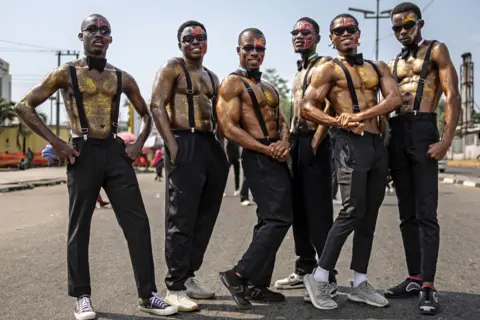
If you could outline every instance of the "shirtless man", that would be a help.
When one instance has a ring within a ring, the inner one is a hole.
[[[405,2],[396,6],[392,12],[392,28],[398,41],[404,46],[400,54],[391,61],[390,68],[399,85],[404,103],[395,111],[395,115],[389,119],[391,136],[389,146],[391,176],[394,181],[399,204],[400,224],[408,269],[408,278],[398,285],[385,291],[385,297],[394,298],[420,294],[419,305],[420,314],[435,314],[439,308],[438,296],[434,286],[434,281],[439,248],[439,226],[437,218],[438,194],[438,160],[443,159],[453,140],[460,109],[460,99],[457,73],[451,60],[447,46],[441,42],[423,39],[421,33],[424,23],[420,9],[413,3]],[[444,131],[440,141],[435,111],[442,93],[446,96]]]
[[[283,295],[269,290],[276,254],[292,222],[291,182],[287,162],[290,146],[288,125],[280,111],[278,93],[272,85],[261,80],[261,73],[259,69],[264,59],[266,47],[265,37],[259,29],[250,28],[240,32],[237,50],[240,62],[240,67],[224,79],[219,90],[219,100],[217,106],[220,128],[227,139],[232,140],[243,148],[242,165],[249,187],[258,206],[257,211],[258,222],[254,229],[253,239],[248,249],[236,266],[229,270],[220,273],[220,279],[231,293],[236,303],[243,308],[251,308],[250,300],[265,302],[281,301],[285,299]]]
[[[384,198],[388,167],[387,151],[381,137],[378,117],[386,115],[401,104],[401,98],[398,87],[384,62],[364,60],[362,54],[357,53],[360,34],[357,20],[349,14],[341,14],[334,18],[330,25],[330,38],[338,53],[335,59],[315,68],[310,85],[306,91],[301,116],[315,123],[333,127],[340,127],[337,133],[334,152],[340,189],[342,194],[342,207],[328,235],[324,249],[315,272],[304,277],[304,283],[314,306],[320,309],[334,309],[339,306],[331,297],[329,286],[329,273],[334,269],[343,246],[349,235],[354,232],[351,268],[354,272],[353,288],[347,299],[379,307],[387,306],[389,301],[376,292],[367,280],[367,272],[379,208]],[[331,102],[333,109],[338,117],[333,117],[321,110],[325,97]],[[381,102],[376,101],[379,88],[384,98]]]
[[[101,188],[105,190],[126,238],[132,262],[139,299],[138,308],[143,311],[158,315],[167,315],[177,313],[177,307],[168,306],[156,292],[155,276],[149,223],[136,176],[132,163],[140,152],[151,130],[152,122],[145,102],[133,77],[108,63],[106,59],[106,52],[112,40],[110,23],[102,15],[92,14],[83,20],[78,38],[83,42],[85,57],[61,66],[46,76],[42,82],[31,90],[15,107],[19,116],[32,130],[51,144],[55,151],[57,158],[67,162],[67,181],[69,196],[69,214],[67,258],[68,262],[68,294],[77,299],[74,314],[78,320],[94,319],[96,315],[90,300],[91,291],[88,253],[91,221],[97,199]],[[40,119],[35,109],[57,91],[61,89],[72,131],[72,143],[68,144],[55,135]],[[126,94],[142,118],[142,127],[135,143],[126,144],[116,135],[120,97],[122,93]]]
[[[228,175],[229,164],[220,142],[216,138],[214,132],[216,125],[215,105],[218,80],[217,76],[203,66],[203,58],[207,50],[207,35],[205,27],[197,21],[187,21],[180,26],[177,33],[178,45],[183,57],[171,59],[158,71],[153,88],[151,103],[151,109],[154,121],[165,143],[165,163],[167,184],[166,191],[165,225],[166,229],[165,250],[168,273],[165,280],[168,290],[165,300],[172,305],[177,306],[180,312],[198,310],[198,306],[192,299],[209,299],[214,297],[215,293],[200,284],[194,275],[200,268],[218,216]]]
[[[275,285],[276,289],[286,289],[303,287],[303,275],[312,273],[317,263],[316,254],[321,255],[327,235],[333,223],[333,211],[331,173],[331,152],[327,126],[315,124],[302,118],[300,104],[311,79],[311,69],[332,59],[328,57],[320,57],[316,51],[316,47],[320,40],[320,32],[318,23],[311,18],[303,17],[297,21],[291,32],[294,50],[301,55],[301,60],[297,61],[298,70],[293,83],[294,115],[291,128],[292,136],[292,148],[291,152],[293,179],[293,206],[294,210],[293,231],[295,246],[295,251],[298,257],[295,267],[295,272],[287,278],[276,281]],[[330,278],[332,295],[336,295],[337,289],[335,277],[333,269]]]

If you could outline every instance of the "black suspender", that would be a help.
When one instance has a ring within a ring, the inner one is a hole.
[[[72,63],[68,63],[72,83],[72,87],[76,104],[81,128],[81,132],[85,140],[86,140],[88,136],[89,128],[88,122],[85,111],[83,101],[83,97],[80,91],[78,83],[78,79],[75,65]],[[111,131],[113,136],[116,137],[118,126],[118,116],[120,105],[120,101],[121,95],[123,91],[122,86],[122,74],[119,69],[115,68],[116,72],[117,80],[117,91],[114,97],[114,105],[111,110]]]
[[[195,132],[195,127],[194,104],[194,93],[191,78],[187,69],[184,63],[181,63],[181,65],[185,75],[187,86],[187,94],[188,112],[188,116],[189,126],[192,133]],[[217,88],[214,81],[213,75],[208,69],[204,67],[205,70],[208,74],[211,81],[213,90],[212,107],[212,118],[214,132],[216,130],[217,116],[216,112],[217,92]]]
[[[358,99],[356,93],[355,88],[353,84],[353,81],[349,72],[345,65],[336,58],[333,61],[339,66],[341,67],[345,74],[348,86],[352,101],[354,114],[360,112],[360,107],[358,103]],[[377,74],[378,78],[379,83],[380,81],[381,75],[379,70],[377,66],[372,61],[368,60],[365,59],[364,61],[370,64],[374,69]]]
[[[414,102],[413,111],[417,113],[420,109],[420,106],[423,95],[423,91],[426,77],[427,76],[428,68],[430,61],[430,57],[433,46],[436,42],[434,39],[429,46],[426,52],[422,66],[419,78],[416,92]],[[397,71],[397,66],[401,53],[396,58],[394,64],[393,71],[393,75],[398,84],[400,82],[398,78]],[[397,108],[396,112],[397,116],[401,111]]]
[[[246,88],[251,98],[253,106],[254,111],[259,122],[263,133],[265,138],[265,139],[269,140],[268,130],[267,129],[265,121],[261,112],[259,104],[252,87],[241,77],[240,78],[241,82],[242,81]]]

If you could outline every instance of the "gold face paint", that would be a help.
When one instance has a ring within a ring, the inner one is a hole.
[[[409,13],[407,16],[402,19],[402,23],[404,24],[411,21],[416,21],[416,17],[415,17],[414,13]]]

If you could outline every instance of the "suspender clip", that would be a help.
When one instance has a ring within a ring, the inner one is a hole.
[[[83,135],[84,140],[87,140],[87,136],[89,129],[87,128],[81,128],[81,131]]]
[[[193,133],[195,132],[195,128],[193,126],[191,129],[192,134]]]
[[[360,106],[358,105],[353,105],[353,108],[354,112],[360,112]]]
[[[424,79],[420,77],[418,81],[420,83],[425,84],[425,79]]]
[[[416,117],[419,112],[417,110],[413,110],[414,115],[415,115]]]
[[[194,93],[192,89],[187,89],[187,94],[191,95],[195,94]]]
[[[247,90],[249,92],[254,92],[253,88],[252,87],[248,87]]]

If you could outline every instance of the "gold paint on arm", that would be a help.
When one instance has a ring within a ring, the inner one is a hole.
[[[35,109],[35,108],[43,103],[59,89],[64,88],[68,85],[68,66],[63,65],[50,73],[37,85],[30,90],[15,106],[14,109],[20,119],[37,134],[54,146],[61,139],[55,135],[41,119]]]
[[[140,90],[135,79],[131,75],[126,72],[122,72],[124,80],[122,89],[125,93],[142,120],[140,131],[137,137],[136,143],[138,143],[143,146],[150,133],[152,129],[152,118],[150,114],[146,103],[140,92]]]
[[[432,50],[432,59],[437,64],[439,71],[440,84],[446,97],[445,102],[444,128],[442,140],[450,146],[454,137],[455,132],[459,117],[461,106],[461,99],[458,86],[458,76],[455,68],[451,60],[448,48],[444,43],[437,43]]]

